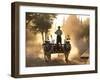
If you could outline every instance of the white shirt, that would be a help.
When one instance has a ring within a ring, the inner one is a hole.
[[[60,30],[58,30],[54,33],[61,36],[62,35],[62,31]]]

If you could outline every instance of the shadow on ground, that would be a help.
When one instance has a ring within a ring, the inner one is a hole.
[[[35,58],[32,56],[27,56],[26,61],[26,67],[33,67],[46,66],[56,66],[60,65],[58,66],[65,65],[74,65],[85,64],[83,63],[84,61],[85,60],[81,61],[83,60],[78,61],[80,60],[68,61],[68,63],[67,63],[62,59],[57,58],[53,59],[49,60],[51,61],[45,62],[46,61],[42,58],[37,57]]]

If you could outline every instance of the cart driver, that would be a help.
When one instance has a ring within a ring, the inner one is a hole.
[[[54,33],[58,36],[57,37],[56,41],[58,45],[59,43],[62,44],[62,38],[61,40],[62,30],[60,30],[60,26],[58,26],[58,30]]]

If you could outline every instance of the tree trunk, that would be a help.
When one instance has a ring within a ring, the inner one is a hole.
[[[42,38],[43,44],[44,42],[44,37],[43,32],[41,32]]]
[[[45,40],[48,40],[48,35],[47,37],[48,33],[47,35],[48,31],[45,31]]]
[[[47,40],[47,33],[45,31],[45,40]]]

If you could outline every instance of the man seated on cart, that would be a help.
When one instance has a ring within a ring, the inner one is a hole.
[[[57,35],[56,43],[59,44],[59,43],[62,44],[62,40],[61,36],[62,34],[62,30],[60,30],[60,26],[58,26],[58,30],[54,33]]]

